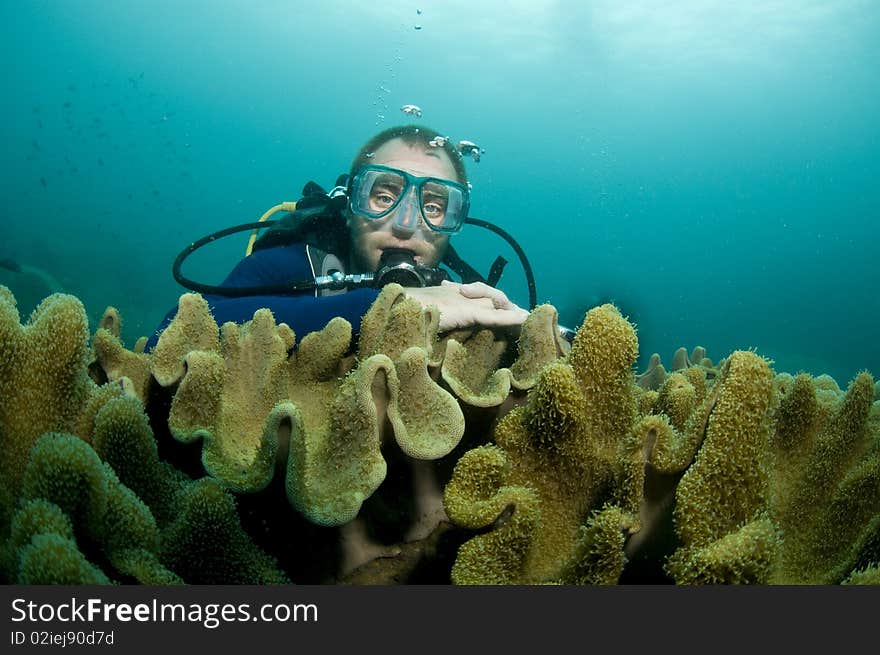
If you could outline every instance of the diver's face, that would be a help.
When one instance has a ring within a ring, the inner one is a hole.
[[[406,209],[402,203],[392,213],[382,219],[372,220],[348,212],[348,224],[351,241],[351,272],[373,272],[377,270],[383,251],[387,249],[400,249],[409,250],[418,264],[434,268],[441,261],[449,242],[449,236],[435,232],[426,226],[423,219],[419,217],[418,225],[414,230],[398,226],[394,213]],[[432,177],[458,181],[455,169],[447,153],[442,149],[419,144],[409,145],[398,137],[385,143],[375,151],[369,163],[399,169],[418,177]]]

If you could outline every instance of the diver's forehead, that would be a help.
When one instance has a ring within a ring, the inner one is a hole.
[[[458,180],[455,169],[445,150],[425,145],[420,143],[410,145],[398,137],[387,142],[375,150],[370,163],[400,169],[420,177],[435,177],[452,180]]]

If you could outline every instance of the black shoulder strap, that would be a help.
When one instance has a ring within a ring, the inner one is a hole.
[[[337,255],[347,261],[349,244],[346,222],[342,210],[345,203],[344,195],[332,198],[316,183],[308,182],[303,189],[303,196],[297,203],[296,210],[285,215],[255,241],[251,251],[297,243],[303,243]]]
[[[450,243],[442,262],[461,277],[463,283],[480,282],[487,283],[487,280],[478,272],[461,258],[455,250]]]

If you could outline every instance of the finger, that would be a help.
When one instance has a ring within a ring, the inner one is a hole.
[[[496,288],[481,282],[460,285],[460,293],[465,296],[471,298],[483,297],[492,299],[494,306],[498,308],[508,309],[515,306],[508,298],[504,292]]]
[[[503,327],[521,325],[528,316],[528,312],[519,308],[512,310],[501,310],[487,307],[478,309],[475,316],[476,323],[489,327]]]
[[[460,287],[462,294],[468,297],[489,297],[495,289],[489,285],[481,282],[471,282],[473,283],[462,284]]]
[[[487,309],[491,311],[496,310],[496,306],[491,298],[480,297],[478,298],[469,298],[470,304],[479,306]]]

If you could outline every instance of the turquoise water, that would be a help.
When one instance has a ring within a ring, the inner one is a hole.
[[[669,364],[676,348],[703,345],[715,361],[735,349],[754,348],[782,371],[832,374],[843,386],[862,368],[880,376],[877,234],[880,183],[880,5],[869,1],[659,2],[280,2],[145,2],[4,0],[0,5],[7,84],[0,125],[4,142],[0,255],[30,269],[30,276],[0,269],[0,283],[13,287],[24,313],[54,285],[83,299],[94,326],[107,304],[122,311],[126,344],[151,331],[183,290],[171,278],[171,262],[184,245],[208,232],[255,219],[281,200],[296,200],[308,179],[329,187],[363,141],[380,129],[409,120],[398,108],[410,102],[423,108],[422,121],[454,138],[474,140],[486,151],[479,163],[467,162],[473,188],[472,215],[498,223],[518,238],[535,269],[539,302],[552,302],[572,328],[595,303],[613,300],[639,328],[641,368],[655,351]],[[527,304],[526,282],[513,252],[498,238],[474,228],[456,237],[457,249],[482,272],[499,253],[510,261],[500,284],[519,304]],[[206,282],[219,281],[244,250],[247,235],[238,235],[197,254],[184,272]]]

